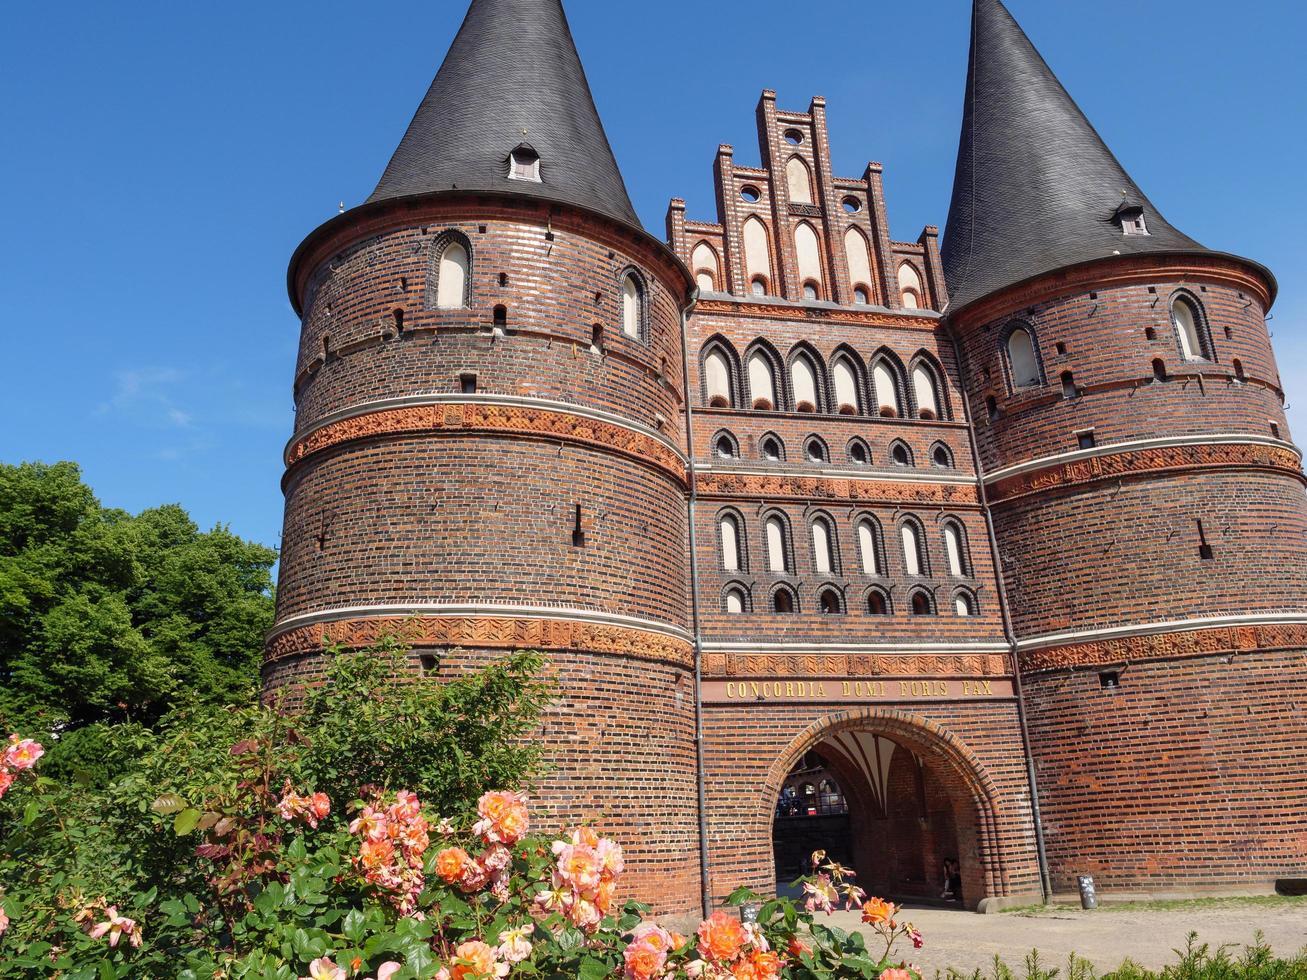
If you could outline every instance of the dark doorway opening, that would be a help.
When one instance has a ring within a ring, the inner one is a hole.
[[[805,754],[791,771],[779,794],[773,826],[773,838],[778,894],[796,897],[802,890],[791,885],[796,879],[811,872],[810,857],[817,850],[825,851],[829,858],[845,866],[852,866],[853,850],[848,806],[836,774],[819,752],[814,750]]]

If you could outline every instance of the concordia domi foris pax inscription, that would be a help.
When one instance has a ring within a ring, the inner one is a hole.
[[[1013,697],[1012,681],[1002,679],[919,679],[842,680],[836,679],[804,680],[786,679],[782,680],[758,679],[704,682],[702,699],[709,703],[760,702],[825,702],[829,703],[883,701],[887,702],[937,700],[986,700]]]

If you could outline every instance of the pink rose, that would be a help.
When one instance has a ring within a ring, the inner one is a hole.
[[[10,735],[10,744],[4,753],[3,760],[5,765],[16,770],[30,770],[44,753],[43,746],[30,739],[20,740],[18,734]]]
[[[108,935],[110,948],[116,947],[121,939],[125,936],[132,947],[139,948],[142,942],[141,930],[135,920],[118,915],[116,907],[110,906],[106,911],[107,920],[97,924],[90,929],[89,936],[93,939],[98,939]]]

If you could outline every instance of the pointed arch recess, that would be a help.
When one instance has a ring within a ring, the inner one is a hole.
[[[772,271],[770,236],[765,224],[756,215],[752,215],[743,222],[743,238],[747,278],[751,281],[761,277],[767,285],[773,282]]]

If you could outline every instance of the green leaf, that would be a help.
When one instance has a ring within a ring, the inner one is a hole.
[[[176,836],[186,836],[194,831],[202,815],[200,811],[192,808],[181,810],[174,818],[173,827]]]
[[[23,812],[22,823],[26,826],[32,825],[38,817],[40,812],[40,807],[38,799],[31,799],[26,805]]]
[[[579,948],[584,944],[585,940],[584,934],[574,928],[569,927],[562,930],[557,936],[556,941],[559,948],[565,952],[570,952]]]
[[[763,901],[762,897],[758,893],[747,887],[739,887],[726,898],[726,904],[734,906],[741,905],[750,902],[759,902]]]
[[[156,798],[150,806],[151,811],[162,816],[177,814],[186,808],[186,802],[177,793],[165,793]]]
[[[365,918],[362,912],[356,909],[346,913],[342,926],[342,934],[353,943],[361,942],[365,933]]]
[[[405,950],[405,964],[420,976],[423,971],[435,963],[435,958],[430,948],[423,944],[415,944]]]
[[[587,954],[580,962],[578,973],[579,980],[605,980],[612,975],[611,967],[602,960]]]

